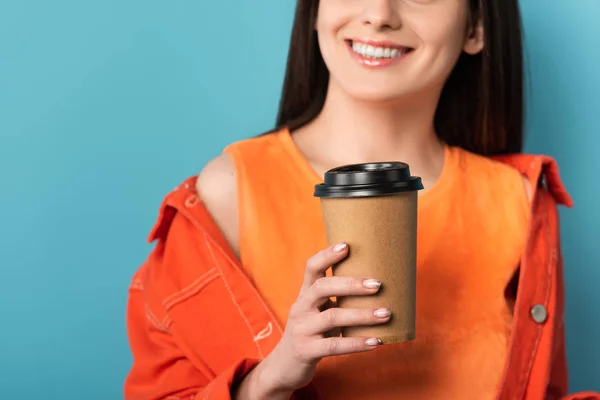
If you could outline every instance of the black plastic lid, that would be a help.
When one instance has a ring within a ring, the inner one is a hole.
[[[405,192],[422,190],[423,186],[420,177],[411,177],[409,165],[401,162],[381,162],[350,165],[343,166],[332,169],[326,172],[323,184],[316,185],[314,196],[322,198],[342,198],[382,196]]]

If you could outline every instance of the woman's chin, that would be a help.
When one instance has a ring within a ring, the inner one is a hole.
[[[385,88],[381,87],[362,87],[358,88],[349,88],[345,91],[348,96],[353,99],[359,101],[378,103],[392,103],[399,102],[411,94],[404,91],[390,91],[389,87]]]

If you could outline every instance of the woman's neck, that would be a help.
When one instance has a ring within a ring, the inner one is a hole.
[[[294,133],[293,137],[298,146],[317,173],[322,176],[325,171],[336,166],[358,163],[384,161],[402,161],[409,164],[413,173],[421,176],[425,182],[431,185],[440,177],[443,168],[444,158],[443,145],[436,136],[433,122],[437,103],[437,94],[425,96],[421,98],[411,97],[410,101],[382,103],[359,101],[348,96],[333,83],[330,86],[323,110],[314,121]]]

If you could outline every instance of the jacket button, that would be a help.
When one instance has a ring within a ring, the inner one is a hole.
[[[536,323],[541,324],[547,321],[548,315],[547,310],[543,305],[539,304],[534,306],[531,310],[531,314],[532,318]]]

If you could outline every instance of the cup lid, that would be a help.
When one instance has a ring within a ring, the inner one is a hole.
[[[401,162],[379,162],[377,163],[370,163],[347,165],[331,169],[325,173],[324,182],[315,186],[314,196],[322,198],[340,198],[369,197],[389,195],[405,192],[422,190],[424,188],[420,177],[411,176],[409,164]]]

